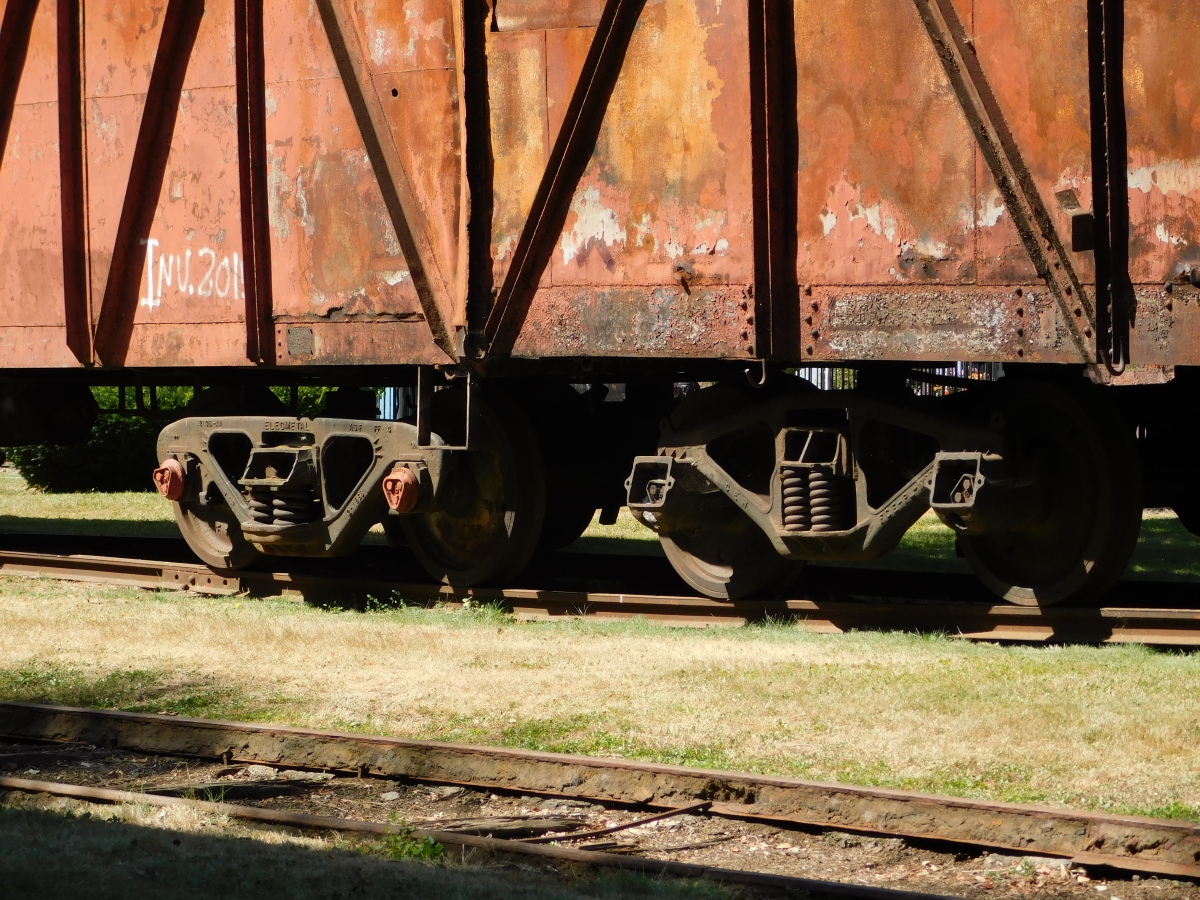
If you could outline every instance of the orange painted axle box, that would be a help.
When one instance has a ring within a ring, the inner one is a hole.
[[[40,0],[7,0],[0,36],[0,368],[390,365],[565,357],[854,361],[884,359],[1199,364],[1200,352],[1200,69],[1192,60],[1200,19],[1195,0],[498,0]]]

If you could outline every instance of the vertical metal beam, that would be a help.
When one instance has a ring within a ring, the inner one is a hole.
[[[83,5],[79,0],[59,0],[57,7],[57,39],[60,193],[63,263],[64,309],[66,343],[79,362],[89,366],[94,360],[91,321],[90,250],[87,225],[86,139],[84,113]]]
[[[1114,373],[1119,374],[1129,361],[1130,329],[1135,311],[1136,299],[1129,273],[1129,248],[1130,216],[1128,190],[1128,144],[1124,89],[1124,0],[1088,0],[1089,77],[1091,106],[1091,144],[1096,245],[1095,250],[1097,289],[1096,307],[1098,356]]]
[[[463,355],[442,311],[454,309],[453,286],[437,263],[428,226],[421,212],[408,176],[400,160],[386,115],[372,81],[352,18],[353,14],[346,0],[316,0],[330,45],[394,229],[435,344],[454,360]]]
[[[646,0],[608,0],[598,26],[530,212],[513,254],[512,262],[485,327],[485,339],[490,342],[489,352],[495,355],[507,354],[516,341],[541,278],[565,223],[572,199],[593,152],[611,95],[621,71],[626,52]]]
[[[127,354],[140,292],[141,273],[150,232],[161,191],[178,111],[183,82],[204,10],[204,0],[169,0],[144,106],[113,252],[112,262],[98,319],[95,342],[96,355],[104,366],[123,366]]]
[[[0,27],[0,166],[2,163],[15,106],[15,101],[27,56],[33,23],[38,6],[38,0],[19,1],[9,0]]]
[[[463,98],[462,120],[465,176],[463,180],[462,217],[465,223],[463,236],[466,318],[469,336],[481,336],[492,302],[493,278],[493,261],[491,252],[494,196],[493,191],[494,168],[492,150],[486,38],[492,21],[492,11],[484,0],[461,0],[462,20],[460,60],[461,94]],[[472,347],[469,352],[474,353],[478,348]]]
[[[755,347],[760,348],[759,355],[780,360],[800,358],[799,300],[796,276],[798,246],[797,223],[798,122],[797,115],[797,68],[795,43],[794,6],[791,0],[750,0],[751,133],[753,169],[756,329]]]
[[[1094,361],[1095,349],[1093,338],[1096,321],[1095,311],[1075,270],[1074,265],[1006,121],[955,8],[952,0],[914,0],[953,89],[1026,249],[1038,272],[1059,305],[1064,325],[1069,329],[1082,362]]]
[[[253,362],[275,364],[276,358],[273,325],[273,305],[269,217],[267,195],[267,172],[269,161],[267,157],[263,0],[235,0],[235,41],[241,226],[244,267],[245,298],[246,355]]]

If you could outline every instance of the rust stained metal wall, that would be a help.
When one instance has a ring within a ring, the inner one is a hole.
[[[58,152],[57,72],[55,63],[56,19],[54,4],[43,3],[34,17],[26,64],[16,92],[9,136],[0,165],[0,366],[65,366],[76,362],[66,343],[63,291],[62,236],[59,221],[60,202]],[[0,5],[7,13],[8,3]]]
[[[1127,37],[1125,67],[1129,138],[1130,274],[1137,292],[1137,322],[1133,343],[1133,358],[1194,363],[1200,355],[1200,297],[1190,284],[1200,281],[1200,71],[1194,62],[1194,37],[1200,33],[1200,7],[1186,0],[1126,0]]]
[[[431,343],[415,290],[322,23],[305,0],[267,5],[265,46],[270,210],[277,354],[284,364],[414,361],[446,361]],[[455,154],[458,127],[454,74],[456,62],[450,4],[439,0],[404,4],[360,3],[355,6],[358,39],[366,50],[375,93],[390,107],[397,147],[407,150],[405,161],[418,176],[423,210],[436,227],[438,262],[453,275],[456,268],[459,192]]]
[[[754,356],[754,249],[749,97],[749,39],[745,6],[708,0],[652,0],[645,5],[632,36],[591,159],[575,191],[568,215],[514,352],[526,356],[579,354],[725,357]],[[550,115],[566,107],[587,47],[579,35],[573,39],[548,32],[542,45],[547,75],[545,134],[552,140],[557,128]],[[521,219],[519,201],[508,203],[502,221],[516,223]],[[500,232],[496,250],[500,265],[508,233]],[[532,70],[536,44],[526,44],[524,52]],[[508,147],[498,146],[498,167],[511,156]],[[529,153],[517,141],[511,154]]]
[[[567,4],[551,0],[206,0],[202,5],[175,0],[42,0],[30,25],[26,63],[0,59],[0,111],[8,127],[0,165],[0,366],[216,366],[428,363],[491,355],[747,358],[1079,361],[1096,357],[1095,255],[1069,250],[1072,207],[1093,207],[1090,0],[754,0],[592,0]],[[1137,302],[1131,341],[1134,363],[1200,364],[1200,72],[1190,59],[1200,11],[1190,0],[1125,0],[1124,99],[1128,114],[1129,274]],[[78,100],[59,73],[60,10],[81,10]],[[1009,138],[1001,165],[978,135],[984,125]],[[20,37],[18,7],[0,0],[7,43]],[[78,170],[59,134],[74,117],[78,105]],[[1010,200],[1042,212],[1046,234],[1033,234]],[[243,55],[238,39],[261,10],[262,38]],[[1050,265],[1071,270],[1053,291],[1038,272]],[[270,274],[247,283],[247,253]],[[260,100],[264,126],[240,132]],[[969,57],[946,55],[958,34]],[[265,241],[245,243],[261,221]]]
[[[796,7],[800,137],[798,277],[809,293],[801,296],[802,338],[808,358],[876,358],[1080,361],[1080,342],[1095,341],[1085,303],[1055,301],[1040,277],[936,55],[908,4],[881,7],[859,0],[820,4],[800,0]],[[1195,4],[1165,0],[1128,0],[1126,10],[1125,78],[1129,128],[1130,274],[1137,291],[1132,361],[1149,364],[1200,362],[1195,292],[1186,286],[1167,294],[1163,283],[1191,281],[1199,197],[1195,146],[1200,137],[1200,77],[1187,60],[1200,20]],[[1070,245],[1069,191],[1082,210],[1093,208],[1087,0],[954,0],[1004,127],[1008,130],[1060,237]],[[1080,251],[1069,258],[1088,295],[1095,297],[1094,254]]]
[[[807,289],[802,301],[804,351],[811,358],[1010,359],[1076,361],[1079,353],[1062,326],[1061,312],[1041,283],[957,96],[913,3],[878,5],[861,0],[799,1],[796,14],[800,128],[798,280]],[[1001,113],[1058,228],[1069,235],[1068,215],[1055,201],[1056,192],[1073,188],[1084,205],[1090,204],[1090,159],[1085,0],[1049,4],[1036,0],[956,0],[956,7]],[[1075,258],[1083,281],[1092,280],[1089,253]]]
[[[184,79],[163,180],[146,244],[132,249],[141,262],[134,326],[124,363],[135,366],[239,364],[245,361],[244,288],[237,160],[236,104],[233,59],[225,44],[233,23],[233,0],[208,0]],[[85,7],[84,56],[85,167],[87,186],[92,318],[97,322],[110,274],[122,212],[130,186],[134,153],[144,121],[143,111],[165,19],[134,0],[120,0]]]

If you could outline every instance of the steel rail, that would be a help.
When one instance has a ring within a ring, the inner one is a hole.
[[[225,803],[21,778],[0,777],[0,788],[28,793],[42,793],[92,802],[139,804],[160,807],[184,806],[202,812],[262,823],[310,830],[337,831],[385,836],[407,833],[418,839],[430,839],[442,844],[603,867],[635,871],[651,875],[666,875],[791,891],[802,891],[813,897],[847,898],[851,900],[951,900],[945,896],[853,884],[721,868],[612,853],[547,846],[522,841],[478,836],[449,831],[407,829],[402,826]]]
[[[0,736],[13,740],[82,743],[131,752],[332,771],[607,803],[623,803],[670,811],[698,801],[711,801],[710,814],[737,819],[949,843],[1070,859],[1075,863],[1171,877],[1200,878],[1200,824],[950,797],[760,775],[548,753],[147,714],[0,702]]]
[[[220,595],[248,594],[264,596],[292,595],[333,598],[353,594],[402,598],[405,602],[428,605],[493,604],[527,620],[551,620],[569,617],[618,619],[640,617],[664,624],[698,627],[737,626],[756,621],[791,620],[810,631],[835,634],[851,630],[880,629],[943,632],[960,639],[1039,643],[1135,643],[1164,646],[1200,646],[1200,609],[1021,607],[1008,604],[894,602],[887,599],[858,601],[810,599],[720,601],[699,597],[584,591],[485,588],[457,589],[442,585],[382,579],[363,579],[272,571],[221,572],[200,564],[88,555],[62,555],[0,550],[0,575],[41,577],[129,586],[152,590],[185,590]]]

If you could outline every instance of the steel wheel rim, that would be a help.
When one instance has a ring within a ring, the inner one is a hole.
[[[494,397],[476,414],[474,440],[479,449],[460,455],[447,507],[439,511],[402,517],[398,526],[405,542],[428,573],[453,586],[467,587],[511,577],[524,567],[536,548],[544,516],[545,492],[540,453],[530,429],[515,405],[505,398]],[[465,414],[465,397],[460,395],[443,399],[435,419]]]

